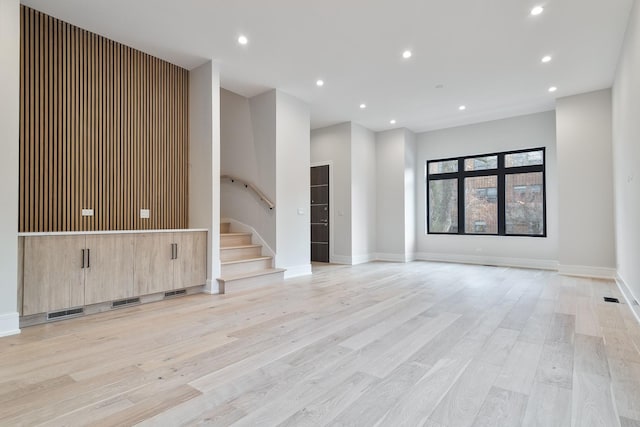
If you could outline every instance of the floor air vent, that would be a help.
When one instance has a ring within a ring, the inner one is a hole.
[[[604,301],[606,302],[615,303],[619,303],[619,299],[610,297],[604,297]]]
[[[186,294],[186,290],[184,289],[180,290],[172,291],[165,292],[164,297],[166,298],[175,296],[184,295]]]
[[[131,299],[126,299],[112,302],[112,308],[116,308],[121,307],[128,305],[141,303],[140,302],[140,298],[129,298]]]
[[[77,308],[75,309],[63,310],[55,312],[48,313],[47,318],[47,320],[61,320],[61,319],[79,315],[83,314],[83,308]]]

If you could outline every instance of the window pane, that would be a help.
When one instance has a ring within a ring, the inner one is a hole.
[[[498,230],[497,222],[498,218],[497,211],[497,177],[494,175],[469,178],[465,178],[465,233],[472,234],[497,234]]]
[[[450,160],[448,161],[430,162],[429,165],[428,173],[431,174],[450,173],[458,171],[458,160]]]
[[[505,155],[505,167],[516,167],[520,166],[541,165],[543,164],[543,151],[541,150],[526,152],[509,154]]]
[[[490,169],[497,169],[497,156],[489,156],[470,158],[465,159],[465,171],[485,170]]]
[[[429,180],[429,232],[434,233],[458,233],[458,179],[448,179],[446,180]]]
[[[506,234],[544,235],[544,215],[543,204],[544,200],[543,187],[543,176],[542,172],[534,172],[536,173],[516,174],[510,174],[506,175],[505,180],[506,192],[505,197],[506,207]]]

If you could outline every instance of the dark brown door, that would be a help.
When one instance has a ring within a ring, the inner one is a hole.
[[[321,166],[311,167],[311,186],[310,190],[311,200],[311,260],[319,262],[329,262],[329,230],[330,226],[329,221],[329,165]]]

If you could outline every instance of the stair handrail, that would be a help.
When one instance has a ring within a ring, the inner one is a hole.
[[[275,204],[269,200],[269,198],[257,187],[252,183],[241,178],[236,177],[231,175],[226,174],[220,176],[221,180],[227,180],[233,183],[237,182],[241,184],[246,188],[252,190],[269,208],[271,211],[275,206]]]

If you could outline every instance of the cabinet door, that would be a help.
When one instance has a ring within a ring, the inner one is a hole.
[[[24,273],[23,316],[48,312],[80,306],[84,305],[84,274],[82,252],[85,246],[85,236],[40,236],[36,237],[25,237],[24,246]]]
[[[134,272],[134,295],[145,295],[174,289],[173,288],[173,276],[172,247],[172,233],[164,233],[147,233],[135,235]]]
[[[132,297],[134,290],[133,282],[134,254],[134,236],[130,234],[105,234],[101,235],[87,235],[86,240],[86,247],[88,251],[85,273],[85,301],[86,305]]]
[[[176,289],[202,285],[206,284],[207,263],[206,265],[207,232],[181,232],[174,234],[174,240],[177,245],[177,257],[174,261],[175,265],[174,270],[174,280]]]

